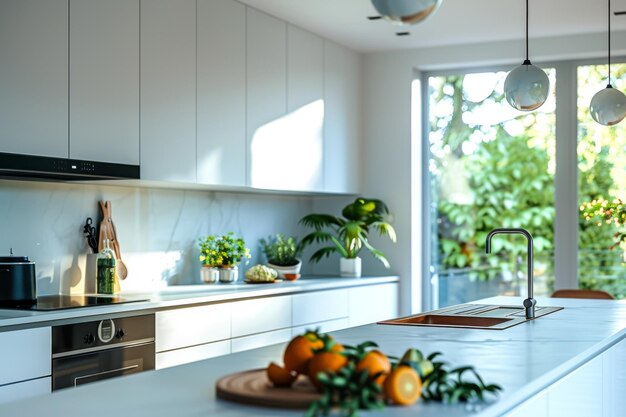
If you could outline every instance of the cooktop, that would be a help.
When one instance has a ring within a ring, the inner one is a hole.
[[[1,308],[7,308],[24,310],[41,311],[55,310],[108,305],[146,301],[150,299],[138,299],[115,296],[76,295],[53,295],[51,296],[45,296],[37,297],[37,303],[33,305],[7,307],[3,306]]]

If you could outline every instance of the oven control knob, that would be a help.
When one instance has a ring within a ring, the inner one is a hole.
[[[93,334],[89,333],[87,333],[84,337],[83,339],[85,344],[91,345],[92,344],[95,342],[95,337]]]
[[[116,336],[118,339],[122,339],[125,335],[125,331],[121,328],[117,331]]]

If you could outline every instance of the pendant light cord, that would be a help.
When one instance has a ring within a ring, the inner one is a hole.
[[[526,0],[526,61],[529,61],[529,0]]]
[[[609,27],[609,32],[607,37],[608,39],[608,47],[607,49],[609,57],[607,61],[608,61],[609,65],[609,82],[608,84],[610,88],[611,84],[611,0],[608,0],[609,4],[609,7],[607,15],[608,17],[607,19],[609,23],[608,25]]]

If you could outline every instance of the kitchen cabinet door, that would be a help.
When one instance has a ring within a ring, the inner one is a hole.
[[[141,72],[140,77],[141,87],[140,132],[141,179],[191,183],[196,183],[196,0],[150,0],[141,2]]]
[[[578,417],[601,416],[603,408],[603,369],[602,356],[599,356],[581,366],[552,385],[548,389],[548,416],[553,417],[559,417],[563,416],[574,417]]]
[[[349,321],[350,327],[373,323],[382,320],[398,317],[398,284],[394,283],[357,287],[349,289],[349,304],[350,308]]]
[[[281,188],[283,176],[292,176],[298,174],[282,170],[280,156],[295,127],[289,127],[289,121],[285,118],[287,107],[287,51],[286,37],[287,27],[286,23],[248,7],[247,12],[247,33],[246,74],[247,94],[246,103],[248,166],[251,187],[273,189]]]
[[[231,340],[225,340],[217,342],[210,343],[157,353],[156,356],[155,369],[162,369],[198,361],[225,355],[231,353]]]
[[[232,353],[233,353],[269,346],[275,344],[288,342],[291,337],[291,329],[284,329],[280,330],[236,338],[232,339]]]
[[[349,314],[349,289],[336,289],[338,290],[319,291],[301,294],[296,294],[292,296],[292,326],[300,326],[313,323],[347,318]]]
[[[536,417],[548,417],[548,401],[547,392],[548,391],[544,390],[518,406],[512,411],[504,415],[504,417],[525,417],[529,416]]]
[[[2,0],[0,7],[0,152],[4,152],[59,157],[68,157],[68,0]]]
[[[155,339],[155,352],[160,352],[183,348],[222,340],[231,339],[231,303],[223,303],[193,307],[181,308],[156,312],[155,319],[156,334]]]
[[[626,340],[622,340],[602,354],[603,370],[603,380],[602,384],[603,398],[603,417],[617,416],[623,413],[626,407]]]
[[[237,2],[229,0],[198,0],[197,7],[197,177],[198,183],[215,185],[246,186],[246,7]]]
[[[51,327],[38,328],[5,332],[0,332],[0,386],[3,385],[52,375],[51,374]]]
[[[324,115],[323,84],[324,60],[323,40],[315,35],[288,24],[287,37],[287,114],[280,122],[280,133],[264,140],[271,142],[262,150],[264,156],[253,178],[265,178],[262,183],[265,187],[286,190],[311,191],[321,191],[323,186],[323,137]]]
[[[291,296],[279,296],[239,301],[232,303],[232,336],[233,338],[282,329],[287,329],[288,333],[291,326],[292,312],[292,305]]]
[[[70,115],[70,158],[139,165],[139,0],[71,0],[70,5]]]
[[[326,192],[349,193],[358,193],[360,189],[360,178],[362,153],[361,138],[362,133],[361,104],[361,59],[359,54],[346,48],[326,40],[324,44],[325,79],[324,96],[325,112],[324,135],[324,188]]]
[[[51,376],[18,383],[10,384],[8,385],[0,386],[0,404],[11,402],[51,393],[52,382],[51,381]]]

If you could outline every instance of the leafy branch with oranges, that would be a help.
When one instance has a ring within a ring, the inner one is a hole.
[[[453,404],[458,402],[485,401],[487,393],[497,395],[502,389],[498,384],[486,384],[476,370],[470,366],[452,368],[445,362],[437,359],[442,355],[439,351],[426,356],[418,349],[408,349],[400,359],[385,355],[374,342],[368,341],[355,346],[341,345],[329,335],[312,330],[291,340],[284,352],[284,367],[271,363],[267,370],[268,379],[276,386],[283,387],[290,386],[301,375],[305,375],[321,394],[319,399],[311,403],[305,417],[313,417],[330,414],[335,409],[345,416],[356,416],[359,410],[376,410],[384,408],[388,404],[406,406],[414,404],[420,397],[425,401],[443,402]]]

